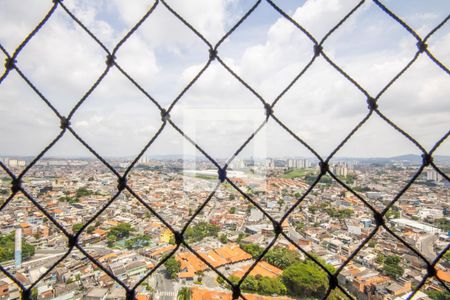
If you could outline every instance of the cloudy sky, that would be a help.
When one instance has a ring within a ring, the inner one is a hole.
[[[50,19],[17,57],[17,65],[63,116],[67,114],[106,68],[104,50],[72,20],[62,8],[58,7]],[[150,16],[117,52],[117,63],[166,109],[208,61],[208,46],[160,3]],[[268,102],[272,102],[312,58],[314,44],[263,0],[251,16],[220,46],[218,52],[223,61]],[[261,102],[217,62],[213,61],[204,73],[176,104],[171,113],[172,120],[212,156],[223,158],[230,156],[263,121],[265,116]],[[308,70],[280,100],[274,108],[276,116],[322,155],[328,155],[367,113],[366,97],[320,56]],[[72,128],[102,156],[135,156],[162,125],[159,110],[114,67],[71,118]],[[374,96],[411,60],[417,51],[415,39],[369,0],[324,42],[323,47],[328,56]],[[450,78],[425,55],[421,55],[409,70],[381,96],[379,103],[380,110],[428,149],[450,129]],[[14,70],[0,85],[0,155],[37,155],[60,131],[58,118],[19,76]],[[111,50],[152,5],[151,1],[100,0],[95,1],[64,0],[64,4]],[[173,0],[167,2],[214,45],[245,13],[255,2],[246,0]],[[420,152],[415,146],[374,114],[361,129],[336,155],[360,157],[389,156]],[[305,1],[274,1],[319,40],[359,2],[352,0],[317,0]],[[0,5],[0,43],[10,54],[52,6],[52,1],[32,0],[23,1],[1,0]],[[450,13],[450,2],[446,0],[404,0],[383,2],[423,37]],[[309,152],[271,119],[241,156],[312,156]],[[146,155],[178,154],[192,152],[192,147],[168,124]],[[428,40],[429,50],[446,66],[450,66],[450,21]],[[89,152],[68,132],[46,156],[89,156]],[[450,156],[450,142],[446,141],[436,153]],[[6,56],[0,52],[1,60]]]

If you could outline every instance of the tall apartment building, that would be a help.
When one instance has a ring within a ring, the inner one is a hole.
[[[305,159],[288,159],[286,165],[287,163],[287,167],[291,169],[300,169],[307,168],[311,167],[311,163],[309,160]]]

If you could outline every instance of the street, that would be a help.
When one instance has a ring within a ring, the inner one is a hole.
[[[435,235],[431,234],[430,234],[421,239],[418,243],[419,249],[424,256],[431,261],[436,257],[436,254],[434,252],[433,247],[434,243],[437,238]]]
[[[177,295],[177,290],[175,285],[174,282],[166,278],[165,278],[164,274],[160,273],[156,273],[155,276],[156,282],[155,287],[157,299],[162,300],[172,300],[176,299]]]

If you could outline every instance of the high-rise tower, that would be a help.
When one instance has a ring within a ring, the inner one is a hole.
[[[20,268],[21,267],[22,259],[22,230],[21,228],[17,228],[15,232],[15,265],[16,269]]]

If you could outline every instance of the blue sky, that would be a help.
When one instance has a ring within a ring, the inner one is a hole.
[[[263,1],[251,16],[219,48],[220,57],[270,103],[298,73],[312,56],[312,44],[304,35]],[[105,54],[59,7],[56,12],[18,57],[18,65],[62,114],[66,115],[105,68]],[[117,62],[166,108],[207,61],[209,48],[159,4],[155,11],[118,52]],[[215,157],[228,157],[264,119],[264,111],[259,100],[214,61],[203,75],[182,98],[172,112],[173,120]],[[280,101],[275,108],[276,115],[322,155],[326,156],[367,113],[366,97],[320,57],[307,72]],[[406,64],[415,55],[415,39],[371,2],[367,2],[324,43],[325,52],[372,95],[376,95]],[[73,128],[103,156],[134,156],[152,136],[161,124],[158,110],[113,67],[110,72],[71,120]],[[380,109],[428,149],[450,129],[449,77],[423,54],[412,67],[380,99]],[[0,155],[35,155],[59,133],[59,121],[14,71],[0,86]],[[67,1],[66,6],[111,49],[149,7],[149,1]],[[221,0],[207,1],[167,1],[214,44],[251,5],[253,1]],[[419,152],[415,147],[374,115],[355,137],[337,154],[341,156],[387,156]],[[304,26],[319,39],[355,5],[357,1],[318,0],[310,1],[290,1],[277,1],[281,8]],[[15,1],[2,1],[0,5],[0,43],[11,52],[51,6],[51,1],[30,1],[26,7]],[[446,17],[450,10],[449,1],[403,1],[383,2],[423,36]],[[270,156],[310,156],[309,152],[271,120],[242,156],[261,154]],[[157,143],[148,150],[148,155],[178,154],[188,151],[189,144],[171,128],[166,127]],[[449,66],[450,48],[450,28],[448,23],[429,40],[429,48],[445,65]],[[69,133],[47,155],[67,156],[90,155]],[[439,154],[450,154],[450,147],[447,141],[438,150]]]

